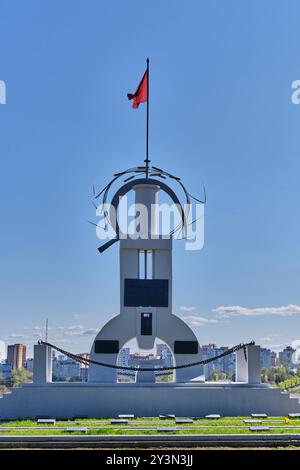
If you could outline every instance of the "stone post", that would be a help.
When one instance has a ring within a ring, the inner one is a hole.
[[[244,349],[241,349],[236,352],[236,382],[245,382],[251,384],[261,384],[261,373],[260,350],[260,346],[255,345],[251,345],[246,347],[246,355],[247,359],[245,358]]]
[[[52,366],[51,347],[41,344],[35,344],[34,347],[34,352],[33,375],[33,383],[45,383],[52,382]]]

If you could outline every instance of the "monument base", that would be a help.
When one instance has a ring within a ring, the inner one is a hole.
[[[180,417],[202,417],[208,414],[219,414],[223,416],[248,416],[252,413],[265,413],[271,416],[285,416],[289,413],[300,413],[300,407],[298,398],[290,398],[289,393],[282,393],[279,388],[274,388],[264,385],[252,385],[240,383],[199,383],[195,382],[183,383],[163,383],[159,384],[127,383],[112,384],[102,383],[69,383],[56,382],[44,384],[27,384],[4,395],[0,400],[0,419],[34,419],[41,416],[62,419],[69,419],[79,416],[94,418],[108,418],[115,417],[119,414],[133,414],[139,417],[153,417],[162,414],[174,414]]]

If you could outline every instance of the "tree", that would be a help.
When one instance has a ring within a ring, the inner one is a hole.
[[[262,368],[261,373],[261,378],[263,383],[265,383],[269,381],[269,369],[265,368]]]
[[[12,379],[13,387],[18,387],[24,383],[27,383],[32,381],[32,373],[27,370],[28,369],[22,368],[20,369],[13,369],[12,374]]]
[[[5,385],[0,385],[0,397],[9,390],[8,389]]]
[[[213,371],[213,381],[218,381],[219,375],[218,376],[218,372],[215,371],[214,373]]]
[[[5,376],[1,373],[0,374],[0,396],[1,396],[8,391],[7,387],[5,386],[6,382]]]

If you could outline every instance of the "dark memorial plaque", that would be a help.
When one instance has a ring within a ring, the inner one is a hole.
[[[119,353],[119,341],[115,340],[96,340],[95,343],[95,353],[110,354],[115,354]]]
[[[196,341],[174,341],[174,353],[177,354],[197,354],[198,352],[198,342]]]
[[[152,334],[152,314],[151,312],[147,312],[145,313],[141,313],[141,335],[146,336],[151,336]]]
[[[124,307],[168,307],[168,293],[169,289],[168,280],[164,279],[125,279],[124,284]]]

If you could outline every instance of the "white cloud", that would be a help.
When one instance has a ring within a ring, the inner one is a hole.
[[[293,358],[296,363],[299,364],[300,362],[300,340],[296,340],[292,341],[291,345],[295,350],[294,358]]]
[[[275,337],[276,338],[282,336],[281,334],[273,333],[267,336],[263,336],[259,338],[260,341],[269,342],[269,341],[273,341]]]
[[[86,326],[82,325],[70,325],[72,326],[68,326],[62,327],[64,326],[59,327],[59,330],[61,330],[63,335],[66,336],[70,337],[79,336],[85,336],[97,334],[99,330],[99,328],[86,328]],[[57,336],[55,337],[59,337],[59,335]]]
[[[75,341],[71,339],[67,338],[63,337],[65,338],[57,338],[55,339],[55,343],[56,345],[59,344],[63,345],[64,348],[64,345],[76,345],[76,339]]]
[[[44,326],[34,326],[31,328],[35,331],[45,331],[46,329],[46,327]],[[50,330],[53,328],[49,327],[48,326],[48,330]]]
[[[180,309],[181,311],[192,312],[190,311],[195,311],[196,309],[196,307],[194,306],[181,306]]]
[[[86,327],[83,325],[72,325],[70,326],[63,326],[57,327],[61,330],[66,331],[78,331],[83,329]]]
[[[24,329],[26,330],[41,331],[45,331],[46,327],[44,326],[31,326],[29,327],[25,326]],[[48,330],[50,330],[53,328],[49,327],[48,326]]]
[[[92,328],[88,329],[82,332],[82,335],[94,335],[98,333],[99,329],[95,328]]]
[[[220,306],[214,309],[213,308],[213,312],[223,315],[230,316],[251,316],[274,315],[287,315],[300,314],[300,305],[287,304],[289,305],[278,307],[266,307],[248,308],[240,306]]]
[[[9,338],[16,339],[22,339],[26,337],[22,334],[13,333],[9,335]]]
[[[33,339],[38,339],[42,338],[42,335],[39,333],[34,333],[32,336]]]
[[[79,331],[75,330],[67,330],[62,333],[66,336],[81,336],[82,332],[82,330]]]
[[[268,349],[270,349],[276,352],[282,351],[284,348],[290,344],[290,341],[286,341],[286,342],[270,344],[267,345]]]
[[[83,325],[72,325],[68,326],[61,326],[57,328],[62,331],[63,335],[68,336],[76,336],[80,335],[85,328],[85,326]]]
[[[204,326],[208,324],[213,324],[220,323],[220,320],[218,319],[209,319],[204,317],[196,316],[184,316],[186,317],[181,317],[182,320],[186,322],[189,326]]]

